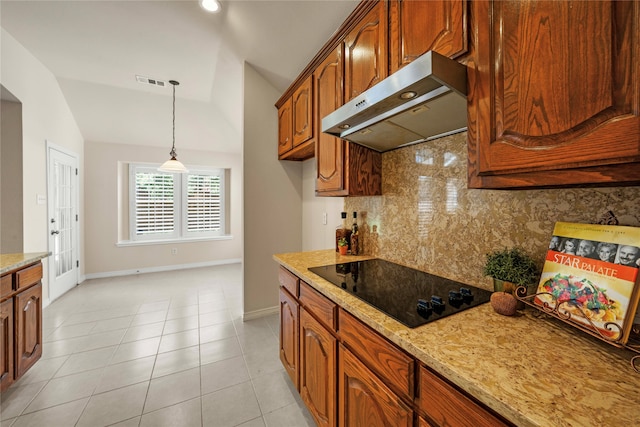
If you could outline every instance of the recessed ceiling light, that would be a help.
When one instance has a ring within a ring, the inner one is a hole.
[[[201,0],[200,3],[203,8],[208,11],[214,13],[219,11],[221,6],[220,5],[219,1],[215,0]]]

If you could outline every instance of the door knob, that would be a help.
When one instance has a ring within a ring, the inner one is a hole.
[[[51,235],[55,235],[61,233],[57,230],[52,230],[51,233]]]

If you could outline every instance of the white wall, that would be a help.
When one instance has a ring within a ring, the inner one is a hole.
[[[22,105],[18,102],[3,99],[0,103],[0,253],[23,253],[23,247],[23,173],[22,146]],[[8,99],[16,99],[11,95],[2,86],[2,96]]]
[[[47,204],[36,204],[36,195],[47,195],[46,174],[46,139],[78,155],[80,172],[80,226],[82,230],[84,214],[81,208],[84,204],[83,193],[83,138],[56,80],[52,73],[2,28],[0,35],[0,83],[16,97],[22,104],[23,140],[23,193],[24,253],[49,251],[47,231]],[[48,260],[44,258],[43,297],[48,301]],[[79,253],[82,273],[84,250],[81,242]]]
[[[281,94],[266,82],[250,65],[245,63],[244,72],[244,142],[243,154],[244,186],[244,318],[256,317],[278,309],[278,267],[272,256],[276,253],[300,251],[302,247],[302,166],[300,162],[282,161],[277,160],[277,111],[274,105]]]
[[[240,261],[242,252],[242,219],[241,215],[242,193],[242,166],[240,154],[220,153],[179,149],[179,159],[187,166],[208,166],[216,168],[231,169],[230,177],[229,212],[228,217],[232,239],[144,245],[140,246],[117,246],[120,237],[128,236],[127,230],[119,230],[119,218],[128,217],[128,206],[120,196],[118,192],[125,192],[125,202],[128,198],[127,187],[122,185],[119,173],[119,162],[163,163],[168,156],[166,148],[92,142],[87,144],[85,154],[86,176],[86,224],[85,230],[86,242],[86,262],[85,271],[88,278],[132,273],[202,265],[220,264]],[[172,248],[177,248],[177,254],[172,254]],[[124,176],[128,173],[127,167],[123,169]]]
[[[337,227],[343,225],[340,214],[344,209],[344,197],[315,197],[315,186],[317,171],[315,158],[303,162],[303,191],[302,208],[303,226],[302,241],[302,250],[307,251],[332,248],[335,244],[335,231]],[[352,217],[352,213],[348,213],[349,224],[351,224]],[[326,224],[324,224],[324,217],[326,213]]]

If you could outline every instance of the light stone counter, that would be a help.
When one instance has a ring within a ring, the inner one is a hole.
[[[308,267],[326,265],[372,258],[367,256],[339,256],[332,250],[273,255],[275,260],[326,296],[430,367],[518,426],[599,426],[640,426],[640,374],[633,370],[629,360],[637,353],[615,348],[554,319],[534,318],[534,309],[528,309],[517,317],[507,317],[496,314],[488,303],[413,329],[407,327],[308,270]]]
[[[47,257],[51,254],[43,251],[39,253],[20,253],[4,254],[0,254],[0,274],[4,274],[9,271],[25,266]]]

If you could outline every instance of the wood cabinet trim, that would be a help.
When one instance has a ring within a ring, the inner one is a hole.
[[[279,99],[275,105],[278,108],[292,95],[294,91],[319,65],[333,49],[340,45],[343,39],[362,18],[381,1],[386,0],[362,0],[331,37],[292,83]]]

